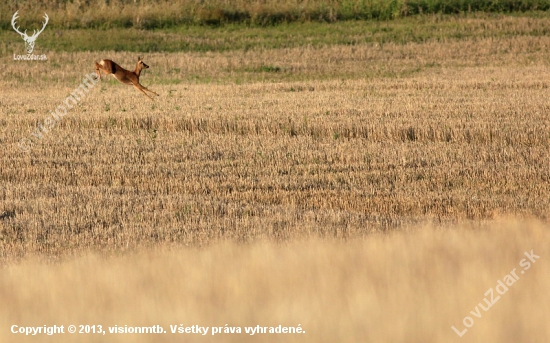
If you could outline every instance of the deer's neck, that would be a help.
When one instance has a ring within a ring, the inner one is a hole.
[[[139,77],[142,70],[142,68],[140,68],[139,63],[136,67],[135,72],[133,73],[137,74],[135,75]]]

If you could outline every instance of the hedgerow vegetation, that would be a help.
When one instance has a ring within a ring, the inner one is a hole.
[[[422,15],[386,21],[371,20],[367,21],[342,21],[328,24],[316,22],[282,24],[264,27],[256,26],[247,26],[235,23],[217,27],[193,25],[154,30],[145,30],[134,28],[84,29],[46,29],[40,36],[37,51],[50,52],[74,52],[105,51],[146,53],[159,52],[215,52],[288,49],[303,47],[320,48],[337,45],[354,46],[369,45],[384,46],[388,44],[402,44],[464,40],[465,39],[495,39],[520,36],[545,37],[550,34],[550,13],[537,11],[515,16],[503,14],[491,14],[479,12],[460,15]],[[11,30],[0,30],[0,55],[8,56],[21,49],[22,41],[18,34]],[[34,24],[21,25],[22,29],[31,29],[39,23],[39,17]]]
[[[194,0],[158,1],[144,0],[46,0],[38,4],[33,1],[23,1],[9,0],[0,5],[0,28],[8,29],[11,24],[11,17],[15,11],[26,12],[19,22],[25,24],[31,24],[46,11],[50,18],[50,25],[66,28],[91,28],[134,27],[142,29],[154,29],[185,25],[221,25],[229,23],[243,23],[256,26],[264,26],[292,22],[334,22],[344,20],[357,20],[372,19],[387,20],[419,14],[453,14],[478,11],[500,13],[507,13],[519,11],[548,10],[550,6],[550,1],[546,0],[358,0],[287,0],[283,1],[269,0],[239,0],[230,2],[221,0],[200,1]]]

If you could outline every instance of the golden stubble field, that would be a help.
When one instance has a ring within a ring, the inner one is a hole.
[[[472,39],[400,45],[338,46],[219,53],[149,54],[143,59],[152,67],[142,75],[142,84],[162,95],[152,102],[132,88],[104,79],[39,140],[31,134],[93,68],[93,61],[110,57],[129,69],[137,56],[129,53],[48,53],[48,63],[17,63],[3,56],[4,69],[0,71],[0,170],[0,254],[3,262],[0,288],[2,307],[10,309],[1,316],[3,341],[23,341],[9,332],[10,325],[90,324],[142,326],[179,324],[213,326],[302,325],[307,334],[255,336],[249,341],[446,342],[460,340],[450,327],[464,328],[462,321],[484,297],[484,293],[518,265],[525,251],[534,250],[540,259],[491,310],[483,313],[462,339],[473,342],[547,341],[549,309],[544,300],[549,281],[548,254],[548,210],[550,203],[548,62],[548,37],[511,37]],[[183,339],[177,336],[108,336],[109,341],[171,341]],[[191,341],[244,341],[244,335],[182,338]],[[74,336],[31,337],[28,341],[70,341]],[[33,142],[29,152],[21,152],[17,143],[26,138]],[[277,74],[256,71],[267,64],[281,67]],[[105,341],[106,337],[79,335],[79,341]]]

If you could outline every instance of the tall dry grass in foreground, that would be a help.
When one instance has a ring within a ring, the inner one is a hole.
[[[227,244],[216,245],[205,249],[179,249],[133,254],[107,259],[88,256],[49,265],[33,260],[1,267],[0,290],[0,341],[7,342],[315,342],[499,342],[503,343],[546,342],[550,339],[550,307],[546,297],[550,286],[549,247],[550,232],[547,225],[513,223],[502,221],[483,228],[453,227],[437,230],[419,227],[342,243],[329,240],[300,241],[278,246],[268,243],[238,246]],[[21,326],[100,324],[106,331],[108,326],[146,326],[161,325],[170,333],[169,325],[232,326],[301,326],[307,333],[298,335],[191,335],[70,335],[26,337],[8,332],[13,324]],[[514,268],[519,278],[486,313],[478,307],[488,289],[496,287]],[[530,250],[541,257],[522,274],[520,262]],[[474,324],[460,339],[451,328],[464,329],[463,320],[467,316],[474,318]],[[471,315],[477,305],[482,318]]]

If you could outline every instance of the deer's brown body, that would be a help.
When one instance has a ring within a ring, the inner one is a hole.
[[[130,71],[123,68],[119,65],[111,60],[108,59],[102,60],[98,63],[95,63],[96,72],[99,79],[101,79],[101,70],[107,75],[112,74],[120,82],[128,85],[132,85],[152,100],[154,99],[145,92],[145,90],[158,96],[158,94],[148,89],[140,84],[139,81],[140,74],[143,69],[150,68],[142,61],[139,56],[136,66],[135,71]]]

